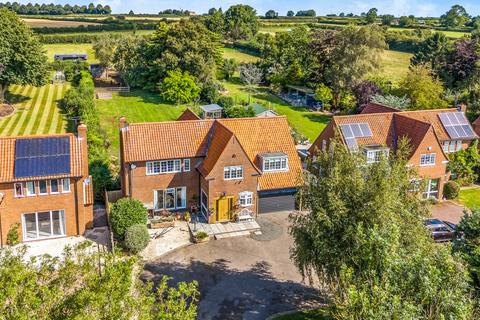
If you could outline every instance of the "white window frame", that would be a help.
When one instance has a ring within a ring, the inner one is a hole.
[[[253,192],[248,191],[244,191],[239,193],[239,203],[241,207],[248,207],[253,205]]]
[[[288,156],[277,156],[273,157],[267,157],[263,158],[263,172],[284,172],[289,170],[288,163]],[[277,169],[277,164],[279,165]]]
[[[179,159],[174,159],[172,160],[152,161],[148,161],[146,164],[146,175],[152,175],[165,174],[176,173],[181,172],[181,160]]]
[[[50,194],[59,194],[60,192],[60,183],[59,179],[51,179],[49,182],[50,190]],[[57,181],[57,190],[56,192],[52,191],[52,181]]]
[[[420,162],[420,166],[434,166],[436,162],[436,153],[428,153],[426,154],[421,154]]]
[[[178,187],[162,189],[158,189],[154,190],[154,200],[153,204],[154,210],[177,210],[186,209],[187,205],[187,189],[184,185],[183,187]],[[173,191],[174,205],[175,206],[168,208],[166,206],[166,198],[167,192],[172,193]],[[159,191],[163,193],[163,207],[157,207],[158,198],[157,194]],[[177,206],[177,196],[179,189],[183,196],[183,197],[181,206]]]
[[[25,184],[26,196],[29,197],[33,197],[37,195],[36,190],[36,185],[35,181],[27,181]],[[30,185],[32,185],[33,183],[33,193],[30,193],[29,186]]]
[[[44,195],[48,195],[48,180],[39,180],[38,183],[38,195],[42,196]],[[43,182],[45,183],[45,192],[43,193],[41,192],[40,183]]]
[[[444,141],[442,145],[443,151],[446,153],[453,153],[462,150],[462,140],[446,140],[448,141]]]
[[[46,239],[61,238],[66,236],[66,225],[67,227],[65,209],[57,210],[41,211],[39,212],[49,212],[50,218],[50,236],[44,237],[40,237],[39,229],[38,216],[38,212],[23,213],[21,216],[22,226],[22,237],[24,242],[42,240]],[[35,214],[36,234],[37,234],[36,238],[27,238],[26,224],[25,215]],[[59,212],[59,218],[64,223],[60,227],[62,234],[58,235],[53,235],[53,212]]]
[[[14,186],[14,190],[15,198],[21,198],[25,197],[24,185],[23,182],[21,183],[15,183]],[[21,194],[17,194],[17,185],[20,185]]]
[[[243,166],[228,166],[224,167],[224,180],[242,180],[243,178]]]
[[[184,159],[183,162],[183,168],[184,172],[190,172],[191,168],[191,164],[190,159]]]
[[[382,155],[386,157],[390,156],[389,155],[389,150],[388,148],[384,148],[370,149],[366,148],[368,149],[365,149],[366,154],[366,158],[367,164],[377,163],[380,162]]]
[[[424,199],[438,199],[439,195],[440,187],[440,180],[439,178],[436,178],[432,179],[427,179],[426,188],[422,195]],[[432,181],[435,180],[437,181],[437,189],[436,191],[432,191]]]
[[[62,193],[70,193],[71,191],[70,182],[70,178],[63,178],[62,180],[61,178]],[[65,189],[65,184],[67,181],[68,189]]]

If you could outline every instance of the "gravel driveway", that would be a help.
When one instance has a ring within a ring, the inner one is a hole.
[[[302,282],[302,278],[289,258],[289,249],[292,244],[292,239],[287,233],[288,226],[287,221],[288,213],[275,213],[263,215],[257,220],[262,228],[264,234],[247,237],[241,237],[213,240],[207,243],[190,246],[171,253],[145,265],[143,279],[157,282],[164,274],[173,277],[172,284],[181,281],[198,280],[201,294],[198,315],[198,319],[264,319],[270,315],[281,312],[318,305],[322,303],[321,294],[315,289]]]

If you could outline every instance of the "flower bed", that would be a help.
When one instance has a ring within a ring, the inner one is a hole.
[[[14,113],[15,109],[12,105],[6,104],[0,104],[0,118],[6,117]]]
[[[156,217],[152,219],[150,219],[150,226],[152,229],[156,229],[174,227],[175,225],[175,218],[170,216],[165,216],[167,217]]]

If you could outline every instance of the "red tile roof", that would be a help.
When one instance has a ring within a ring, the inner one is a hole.
[[[183,113],[177,118],[177,121],[194,120],[200,120],[200,117],[193,112],[190,108],[186,108]]]
[[[361,114],[383,113],[394,112],[400,112],[402,111],[393,107],[388,106],[376,103],[370,103],[362,110]]]
[[[30,136],[8,137],[0,137],[0,153],[1,157],[0,166],[0,183],[5,183],[9,182],[48,179],[68,177],[79,177],[83,176],[82,167],[83,169],[83,159],[82,154],[81,141],[73,134],[64,134],[60,135],[38,135]],[[14,178],[15,156],[15,144],[16,140],[21,139],[41,138],[42,137],[70,137],[70,174],[66,174],[47,176],[20,178]]]
[[[332,118],[336,126],[344,124],[359,123],[368,123],[369,126],[373,136],[369,137],[357,138],[357,143],[360,145],[384,145],[391,146],[394,140],[394,136],[393,129],[391,125],[393,117],[393,113],[377,113],[373,114],[361,114],[350,116],[336,116]]]

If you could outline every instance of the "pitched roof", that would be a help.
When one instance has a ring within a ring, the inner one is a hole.
[[[252,163],[258,168],[258,154],[281,152],[287,154],[289,159],[289,172],[263,173],[259,178],[259,189],[264,190],[288,188],[299,186],[302,170],[300,160],[297,153],[286,117],[282,117],[258,118],[248,118],[205,120],[131,124],[127,127],[121,129],[123,157],[126,162],[146,161],[166,159],[194,157],[206,157],[199,169],[205,176],[212,169],[229,141],[235,137]]]
[[[60,135],[39,135],[29,136],[7,137],[0,137],[0,154],[2,158],[0,162],[0,183],[46,179],[69,177],[81,177],[83,174],[82,170],[83,166],[82,160],[83,162],[81,143],[77,137],[73,134],[64,134]],[[45,176],[40,176],[16,178],[14,174],[15,170],[16,141],[21,139],[44,138],[62,137],[68,137],[70,140],[70,174],[61,174]]]
[[[361,114],[383,113],[394,112],[400,112],[402,111],[393,107],[388,106],[376,103],[370,103],[362,110]]]
[[[455,108],[449,108],[447,109],[437,109],[427,110],[409,111],[401,112],[400,114],[407,117],[428,123],[430,123],[433,127],[437,136],[440,141],[451,140],[451,139],[444,127],[439,117],[439,113],[450,112],[455,112],[459,111]]]
[[[183,113],[177,118],[177,121],[194,120],[200,120],[201,118],[197,115],[189,108],[186,108]]]
[[[411,151],[410,149],[412,155],[418,148],[420,144],[423,140],[428,131],[431,130],[432,126],[431,124],[400,114],[395,115],[394,123],[395,131],[397,139],[408,138]]]
[[[222,110],[222,107],[217,104],[211,104],[207,105],[201,106],[199,107],[205,112],[210,112]]]

